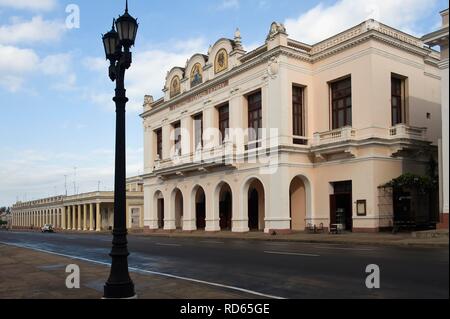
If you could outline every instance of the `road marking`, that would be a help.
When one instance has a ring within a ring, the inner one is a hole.
[[[165,277],[198,283],[211,286],[233,290],[261,297],[272,299],[287,299],[282,297],[266,294],[242,288],[212,282],[195,279],[187,277],[178,276],[170,274],[142,269],[134,267],[129,267],[130,271],[138,273],[150,274]],[[86,258],[74,256],[69,255],[40,249],[25,245],[14,244],[12,243],[0,242],[0,244],[33,250],[36,251],[63,257],[101,265],[110,267],[112,265],[109,263],[103,262]]]
[[[201,241],[201,243],[216,244],[224,244],[224,242],[216,241]]]
[[[178,244],[172,244],[160,243],[156,243],[156,245],[161,246],[166,246],[175,247],[179,247],[182,245]]]
[[[342,250],[359,251],[374,251],[374,249],[368,248],[352,248],[334,247],[316,246],[315,246],[312,248],[319,249],[336,250]]]
[[[297,253],[291,252],[283,252],[269,251],[265,251],[263,252],[268,254],[285,255],[297,256],[312,257],[320,257],[320,255],[314,254]]]

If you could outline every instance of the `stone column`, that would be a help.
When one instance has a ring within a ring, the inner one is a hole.
[[[101,230],[101,203],[97,203],[96,206],[96,231],[100,232]]]
[[[235,232],[240,232],[240,233],[249,231],[248,222],[248,215],[246,216],[247,209],[244,209],[244,205],[248,205],[248,200],[247,202],[248,196],[242,193],[241,192],[239,185],[229,185],[232,189],[232,231]]]
[[[195,198],[196,194],[189,193],[187,194],[183,194],[183,228],[182,226],[183,231],[192,231],[197,230],[196,223],[196,207]]]
[[[245,150],[244,143],[245,145],[245,137],[242,131],[248,128],[248,109],[245,97],[244,97],[238,93],[236,95],[232,96],[229,102],[229,115],[230,137],[230,142],[236,145],[236,153],[243,153]]]
[[[56,213],[56,224],[58,229],[61,229],[61,209],[59,208],[57,208]]]
[[[127,199],[126,201],[126,206],[125,204],[126,214],[126,228],[129,229],[131,228],[130,221],[131,218],[130,213],[129,204]]]
[[[162,154],[163,152],[163,158],[161,159],[166,159],[170,158],[172,149],[174,144],[174,142],[171,138],[172,127],[171,124],[165,124],[162,129],[163,145],[163,149]]]
[[[219,146],[221,143],[220,138],[220,134],[218,134],[218,122],[219,118],[217,108],[213,106],[204,110],[203,115],[204,139],[204,146],[206,149]]]
[[[77,230],[82,230],[82,205],[80,204],[78,205],[77,220],[78,218],[77,223]]]
[[[65,230],[66,228],[67,230],[66,221],[66,210],[65,206],[62,206],[61,211],[61,228]]]
[[[219,210],[214,209],[214,195],[215,190],[211,187],[208,187],[210,188],[204,190],[205,192],[205,197],[206,219],[206,229],[204,230],[211,232],[216,232],[221,230],[220,227],[220,215]]]
[[[88,204],[84,204],[83,221],[83,231],[86,231],[87,229],[87,216],[88,208]]]
[[[175,207],[176,209],[175,200],[176,195],[169,192],[167,192],[164,196],[165,200],[164,201],[164,229],[167,230],[176,230],[176,216]]]
[[[72,230],[76,230],[77,229],[76,218],[77,216],[76,205],[72,205]]]
[[[144,144],[145,148],[144,157],[144,166],[145,174],[151,173],[153,170],[153,168],[156,156],[156,148],[155,143],[156,139],[154,131],[149,127],[145,126],[144,133]]]
[[[185,156],[191,154],[195,149],[193,133],[193,120],[191,116],[185,116],[180,120],[181,136],[181,155]]]
[[[66,222],[67,226],[66,224],[68,230],[71,230],[72,228],[72,223],[71,210],[71,206],[67,206],[67,217]]]
[[[92,231],[94,230],[94,226],[93,222],[94,220],[93,216],[94,204],[90,203],[92,204],[89,204],[89,230]]]

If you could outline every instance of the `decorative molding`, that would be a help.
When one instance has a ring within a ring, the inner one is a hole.
[[[438,65],[439,61],[430,55],[431,50],[423,47],[423,42],[416,38],[386,26],[375,21],[370,20],[364,23],[338,35],[313,46],[310,52],[293,47],[279,46],[267,52],[267,45],[263,46],[246,54],[239,60],[243,63],[192,89],[141,114],[142,117],[150,116],[155,113],[168,107],[177,108],[182,103],[187,104],[198,99],[194,97],[200,95],[207,96],[204,92],[222,83],[263,63],[268,63],[278,56],[283,55],[295,59],[313,64],[330,56],[372,39],[382,42],[408,52],[424,57],[428,57],[431,65]],[[279,66],[281,64],[272,62],[269,70],[263,80],[268,76],[276,76],[275,65]],[[413,66],[423,68],[423,66],[408,60],[397,57],[397,61],[403,60],[403,62]],[[393,59],[395,56],[386,52],[381,53]],[[371,48],[372,52],[376,52],[380,53],[382,50]],[[442,64],[443,68],[448,67],[448,61]],[[207,65],[204,68],[211,67]]]

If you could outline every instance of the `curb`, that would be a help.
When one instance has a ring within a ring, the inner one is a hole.
[[[338,238],[334,240],[328,239],[312,239],[306,238],[302,239],[290,238],[280,238],[276,236],[259,237],[230,237],[214,236],[213,234],[205,235],[198,235],[178,233],[175,235],[172,233],[155,233],[147,232],[143,233],[139,232],[135,233],[131,232],[127,236],[139,237],[162,238],[200,239],[213,240],[233,240],[254,241],[277,242],[285,242],[317,244],[360,245],[380,247],[383,246],[392,247],[415,248],[449,248],[449,242],[442,243],[438,242],[428,242],[424,241],[420,242],[412,242],[407,240],[414,240],[414,238],[404,238],[396,241],[389,240],[383,241],[375,240],[341,239]],[[56,234],[100,235],[110,235],[112,232],[96,232],[56,231]],[[40,231],[26,230],[13,230],[13,232],[40,233]]]

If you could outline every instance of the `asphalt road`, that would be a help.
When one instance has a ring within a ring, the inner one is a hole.
[[[130,266],[138,270],[149,271],[191,279],[249,290],[255,292],[255,298],[262,297],[257,293],[283,298],[449,298],[449,250],[444,248],[377,247],[319,244],[234,240],[212,240],[129,236],[129,261]],[[111,236],[95,234],[53,234],[27,233],[0,231],[0,243],[16,245],[96,261],[110,263]],[[366,287],[366,266],[372,264],[379,265],[381,273],[381,288],[371,290]]]

